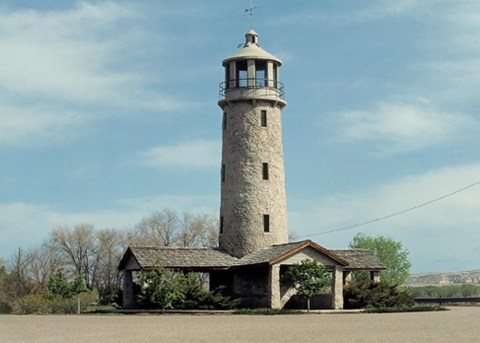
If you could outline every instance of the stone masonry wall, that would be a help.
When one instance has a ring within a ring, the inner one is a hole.
[[[219,246],[234,256],[240,257],[260,249],[268,247],[274,244],[288,243],[284,165],[282,139],[281,114],[281,108],[272,101],[253,100],[233,102],[224,106],[223,110],[226,116],[226,127],[223,131],[222,163],[225,167],[225,181],[221,182],[221,205],[220,214],[223,219],[223,232],[219,236]],[[270,232],[264,232],[263,221],[263,214],[268,214],[270,221]],[[269,180],[262,180],[262,163],[268,163]],[[261,110],[267,110],[267,127],[261,127]]]

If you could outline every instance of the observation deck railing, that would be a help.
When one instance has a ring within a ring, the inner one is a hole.
[[[283,83],[272,79],[246,78],[240,79],[232,79],[228,81],[221,82],[219,86],[219,101],[225,100],[229,91],[246,89],[244,90],[261,90],[261,96],[272,97],[276,97],[285,100],[285,96],[284,87]]]

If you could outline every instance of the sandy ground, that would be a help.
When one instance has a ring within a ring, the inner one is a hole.
[[[0,342],[251,342],[379,342],[480,342],[480,307],[453,307],[448,311],[436,312],[386,314],[321,314],[268,316],[222,315],[127,315],[31,316],[0,315]]]

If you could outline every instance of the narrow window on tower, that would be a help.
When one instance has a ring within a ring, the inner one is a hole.
[[[270,218],[268,214],[264,214],[263,217],[263,224],[264,232],[270,232]]]
[[[223,112],[223,117],[222,126],[223,130],[226,130],[227,128],[227,113],[225,112]]]
[[[262,127],[266,127],[267,125],[267,111],[265,110],[261,110],[261,125]]]
[[[224,182],[225,180],[225,164],[222,164],[221,173],[221,181]]]
[[[222,215],[220,218],[220,229],[219,227],[220,234],[223,234],[224,224],[224,218]]]
[[[268,163],[263,163],[262,166],[262,176],[263,180],[268,180],[269,178]]]

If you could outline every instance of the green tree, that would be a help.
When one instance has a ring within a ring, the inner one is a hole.
[[[143,286],[142,291],[142,295],[145,300],[151,304],[154,305],[160,306],[162,310],[173,308],[176,303],[182,303],[185,299],[186,295],[185,278],[183,274],[170,271],[160,267],[157,268],[143,276],[142,279]]]
[[[296,289],[298,295],[305,297],[307,300],[307,310],[310,311],[310,302],[312,295],[330,292],[331,288],[331,273],[326,270],[327,269],[315,260],[305,259],[299,263],[288,267],[288,268],[282,276],[282,281],[287,285]]]
[[[45,298],[50,299],[58,298],[65,299],[69,299],[83,292],[88,292],[85,281],[82,276],[77,276],[74,280],[70,282],[61,274],[56,275],[52,275],[48,283],[48,289],[44,294]]]
[[[359,249],[366,249],[372,252],[385,266],[386,270],[381,273],[380,276],[381,281],[396,286],[403,284],[407,279],[411,265],[409,258],[409,253],[407,249],[403,247],[402,243],[381,235],[376,237],[368,236],[362,233],[358,233],[349,244],[350,248]]]

